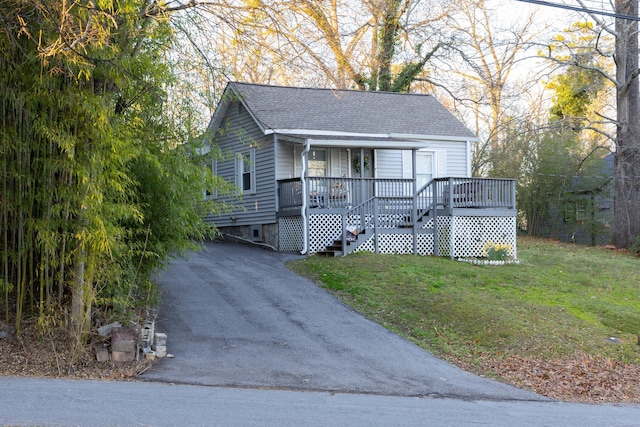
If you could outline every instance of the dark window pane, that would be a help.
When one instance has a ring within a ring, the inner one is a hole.
[[[246,191],[251,190],[251,174],[250,172],[246,172],[244,173],[243,174],[243,190]]]

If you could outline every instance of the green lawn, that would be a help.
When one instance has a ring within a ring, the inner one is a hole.
[[[640,332],[640,259],[621,251],[564,244],[532,238],[518,238],[518,257],[522,263],[502,266],[479,266],[443,258],[400,255],[353,254],[343,258],[310,257],[288,264],[292,270],[315,281],[367,316],[445,359],[460,360],[473,365],[479,357],[502,358],[513,356],[540,359],[552,359],[584,354],[612,359],[627,363],[640,363],[638,340]],[[611,343],[610,336],[622,340],[621,344]]]

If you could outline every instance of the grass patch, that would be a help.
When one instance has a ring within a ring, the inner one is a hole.
[[[640,348],[637,344],[640,331],[640,260],[622,251],[563,244],[534,238],[518,238],[519,265],[479,266],[450,260],[446,258],[360,253],[343,258],[310,257],[288,263],[292,270],[315,281],[367,316],[445,359],[460,360],[473,364],[476,357],[505,358],[512,357],[554,359],[586,354],[631,363],[640,363]],[[609,336],[622,340],[621,344],[610,343]]]

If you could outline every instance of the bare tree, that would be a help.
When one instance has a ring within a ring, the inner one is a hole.
[[[444,44],[442,38],[442,19],[446,11],[446,4],[416,0],[255,0],[251,1],[228,1],[226,7],[229,13],[221,13],[219,9],[212,10],[211,18],[219,23],[208,35],[210,44],[216,46],[217,55],[224,55],[226,74],[231,77],[256,82],[287,83],[295,79],[296,83],[304,85],[371,90],[407,90],[412,82],[423,70],[425,65]]]
[[[535,14],[531,12],[524,20],[505,26],[496,19],[497,14],[482,0],[458,0],[456,13],[450,16],[449,26],[455,33],[454,49],[458,59],[449,60],[442,66],[452,78],[440,75],[435,76],[434,80],[440,78],[440,82],[446,82],[447,92],[456,104],[456,110],[467,116],[466,120],[482,139],[475,147],[472,165],[472,174],[477,175],[486,172],[491,165],[491,154],[501,151],[500,147],[506,143],[505,136],[517,107],[511,104],[522,101],[521,94],[529,90],[518,77],[513,75],[518,63],[523,60],[524,54],[541,30],[534,30]]]

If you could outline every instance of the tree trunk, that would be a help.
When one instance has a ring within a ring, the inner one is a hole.
[[[616,150],[614,170],[615,205],[614,217],[613,244],[618,247],[629,247],[640,235],[640,94],[637,76],[638,68],[638,22],[624,19],[616,19],[616,65],[617,127]],[[634,16],[638,16],[638,5],[637,0],[616,0],[616,13]]]
[[[382,15],[382,24],[378,34],[378,42],[379,50],[377,56],[377,62],[375,65],[375,71],[372,76],[372,90],[391,91],[392,75],[391,67],[396,51],[396,46],[399,27],[399,18],[398,13],[400,5],[400,1],[396,0],[390,0],[385,5],[384,11]]]
[[[77,250],[74,262],[74,273],[72,281],[71,318],[70,326],[75,346],[79,346],[83,341],[88,329],[90,320],[87,316],[90,312],[90,299],[91,294],[90,290],[91,282],[87,278],[87,271],[88,255],[86,234],[88,233],[89,223],[88,207],[82,206],[79,213],[78,218],[79,229],[78,236],[84,236],[77,239]],[[88,184],[84,183],[82,187],[83,200],[86,200],[88,192]]]
[[[84,332],[85,294],[85,279],[86,257],[86,250],[83,248],[79,248],[75,261],[74,270],[74,275],[72,289],[71,318],[71,324],[72,334],[76,342],[80,341]]]

